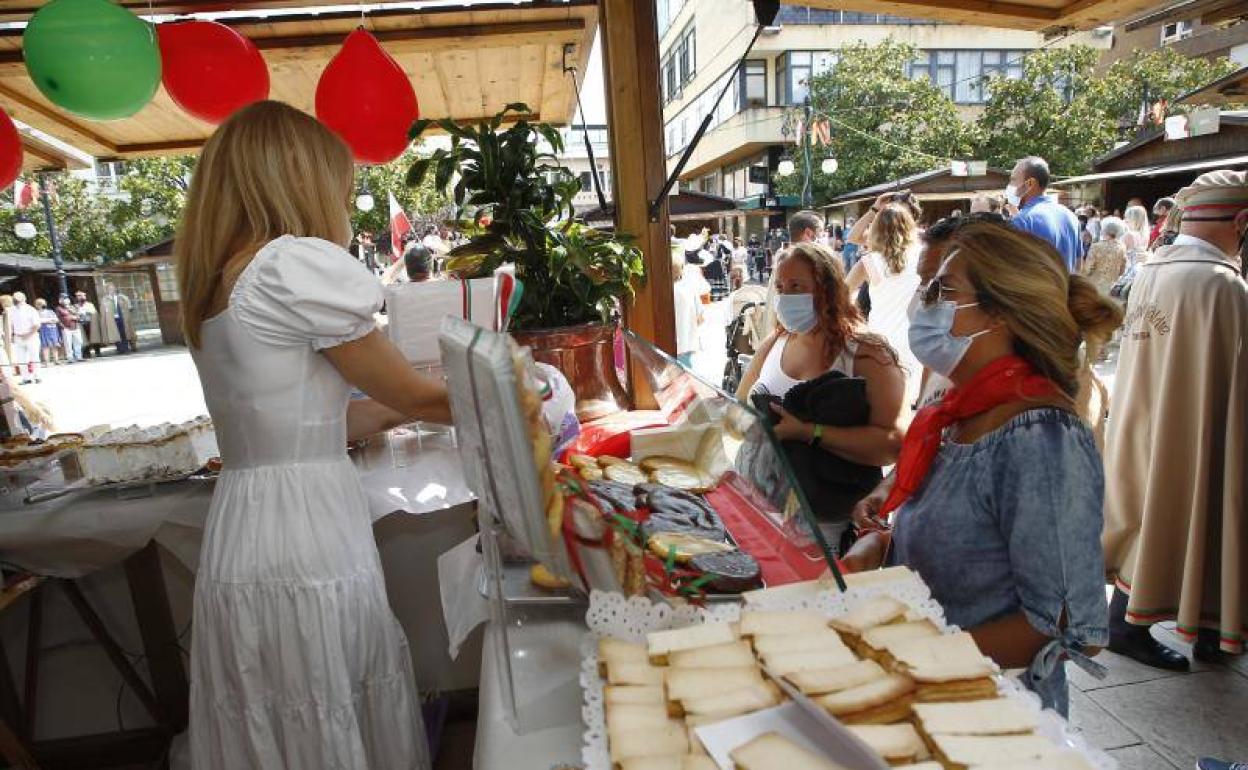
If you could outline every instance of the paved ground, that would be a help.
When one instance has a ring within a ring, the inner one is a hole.
[[[1126,770],[1190,770],[1199,756],[1211,754],[1248,762],[1248,730],[1243,729],[1248,708],[1248,659],[1242,658],[1228,668],[1197,665],[1190,674],[1172,674],[1144,667],[1106,651],[1098,660],[1110,667],[1110,677],[1096,682],[1073,665],[1069,667],[1072,686],[1072,721],[1091,743],[1112,753]],[[119,425],[183,420],[206,412],[195,371],[186,350],[147,347],[141,353],[123,357],[114,356],[46,371],[43,384],[32,386],[32,394],[53,408],[61,430],[78,430],[101,422]],[[708,307],[701,350],[695,357],[695,370],[709,381],[721,382],[725,360],[723,329],[729,319],[727,302]],[[1115,358],[1112,354],[1098,369],[1112,389]],[[1189,652],[1170,631],[1159,628],[1153,632]],[[469,734],[447,743],[471,745]]]

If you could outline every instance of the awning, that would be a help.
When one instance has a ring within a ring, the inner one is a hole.
[[[1188,102],[1195,104],[1201,104],[1224,105],[1248,101],[1248,66],[1244,67],[1217,80],[1202,86],[1179,97],[1175,100],[1176,104]]]
[[[1052,183],[1051,187],[1062,187],[1077,184],[1129,177],[1143,177],[1148,178],[1197,171],[1204,171],[1222,168],[1237,168],[1248,164],[1248,154],[1223,158],[1119,170],[1071,177]]]
[[[557,124],[568,123],[575,108],[571,77],[563,67],[575,67],[578,79],[584,75],[599,16],[594,0],[542,2],[502,2],[467,4],[418,2],[369,4],[362,22],[410,77],[419,99],[422,117],[472,121],[494,115],[510,102],[525,102],[532,111],[531,118]],[[15,118],[100,159],[196,152],[215,128],[181,111],[162,87],[151,102],[131,118],[103,122],[74,117],[49,102],[28,77],[23,60],[21,27],[0,29],[0,105]],[[334,2],[335,8],[304,7],[331,5],[319,0],[255,0],[154,2],[150,6],[155,14],[272,9],[267,16],[225,16],[218,19],[255,42],[270,67],[271,96],[313,114],[314,93],[321,73],[351,31],[362,24],[360,8]],[[26,21],[44,0],[0,0],[0,20]],[[147,13],[149,2],[128,0],[122,4],[139,13]]]
[[[36,272],[56,272],[54,260],[15,253],[0,253],[0,273],[9,275],[21,273]],[[80,272],[94,270],[96,265],[72,262],[65,262],[64,269],[68,272]]]

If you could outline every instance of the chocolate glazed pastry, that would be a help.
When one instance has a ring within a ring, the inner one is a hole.
[[[688,522],[688,526],[719,533],[718,539],[723,539],[726,534],[725,526],[716,512],[702,499],[688,493],[668,489],[651,493],[648,499],[651,516],[659,516]]]
[[[638,508],[636,496],[631,485],[608,481],[590,481],[587,485],[592,496],[602,507],[606,513],[617,512],[624,513],[635,512]]]
[[[718,529],[698,526],[685,517],[660,512],[651,514],[642,525],[642,533],[648,539],[653,535],[659,533],[679,533],[705,540],[723,543],[726,539],[726,531],[722,527]]]
[[[760,567],[753,557],[741,551],[707,554],[695,556],[690,560],[690,566],[697,571],[714,576],[706,585],[708,591],[722,593],[738,593],[756,588],[761,585]]]

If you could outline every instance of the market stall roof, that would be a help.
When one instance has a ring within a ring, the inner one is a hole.
[[[691,190],[684,190],[668,197],[669,209],[669,219],[674,222],[693,220],[710,219],[739,213],[737,202],[730,198]],[[614,208],[610,207],[606,210],[596,207],[579,215],[586,223],[593,225],[609,224],[613,222]]]
[[[1063,187],[1128,177],[1141,177],[1148,178],[1195,171],[1203,172],[1218,169],[1237,169],[1248,166],[1248,154],[1189,162],[1147,166],[1070,177],[1051,184],[1050,187]]]
[[[26,131],[19,130],[19,136],[23,150],[23,172],[51,169],[59,169],[63,170],[88,168],[90,164],[81,157],[69,152]]]
[[[1223,106],[1233,104],[1248,104],[1248,65],[1236,71],[1187,93],[1177,98],[1174,103],[1186,103],[1218,105]]]
[[[369,4],[363,22],[412,79],[424,117],[468,121],[492,116],[510,102],[528,103],[533,118],[557,124],[569,122],[575,106],[571,77],[563,71],[565,63],[583,77],[599,16],[594,0],[536,0],[485,4],[409,2]],[[314,93],[320,74],[348,34],[362,22],[359,7],[314,8],[332,4],[323,0],[147,0],[122,2],[137,12],[180,14],[229,11],[233,15],[213,16],[253,40],[264,56],[271,74],[271,97],[313,113]],[[152,102],[135,115],[118,121],[96,122],[74,117],[49,102],[35,87],[24,67],[21,46],[22,27],[0,29],[0,105],[16,118],[98,158],[121,158],[197,151],[215,127],[185,114],[161,88]],[[24,22],[45,0],[0,0],[0,21]],[[269,9],[266,16],[242,14]]]
[[[15,253],[0,253],[0,274],[10,275],[31,272],[56,272],[55,263],[50,259]],[[68,272],[81,272],[94,270],[96,265],[83,263],[65,262],[64,269]]]
[[[842,194],[829,201],[824,208],[833,208],[873,199],[884,193],[910,189],[920,200],[943,200],[966,199],[976,192],[1003,189],[1010,172],[1002,169],[989,168],[983,176],[954,176],[949,165],[940,168],[919,173]]]
[[[801,4],[816,8],[871,12],[942,21],[1033,30],[1055,35],[1074,30],[1088,29],[1111,23],[1157,6],[1157,0],[806,0]]]

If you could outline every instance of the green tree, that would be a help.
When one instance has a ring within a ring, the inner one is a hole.
[[[399,158],[384,165],[362,167],[357,170],[357,191],[366,187],[373,196],[376,204],[370,212],[362,212],[353,207],[352,214],[352,224],[355,232],[370,232],[377,236],[389,229],[388,195],[392,193],[418,230],[423,224],[437,223],[450,218],[452,210],[447,196],[435,188],[433,174],[429,176],[416,186],[409,186],[406,181],[407,169],[422,155],[410,149]]]
[[[64,257],[67,261],[94,262],[99,257],[109,258],[116,238],[108,222],[109,201],[94,194],[85,181],[63,173],[43,175],[39,184],[46,184],[51,198],[51,207]],[[0,197],[0,251],[51,257],[51,245],[45,224],[45,217],[39,198],[30,207],[20,211],[13,208],[11,188]],[[15,226],[23,217],[35,225],[37,236],[29,241],[18,238],[13,231]]]
[[[831,145],[812,147],[812,189],[816,202],[825,201],[842,193],[941,166],[954,158],[970,158],[976,143],[976,128],[960,119],[957,108],[945,93],[926,79],[910,79],[907,65],[919,55],[919,49],[890,39],[878,45],[850,44],[835,50],[838,60],[835,69],[810,79],[810,99],[816,118],[825,117],[830,121]],[[802,183],[801,138],[793,153],[799,172],[779,181],[778,188],[785,194],[798,194]],[[819,162],[826,157],[837,158],[840,167],[834,174],[824,175]]]
[[[1023,75],[1019,80],[994,76],[987,81],[989,97],[977,124],[984,139],[982,154],[993,165],[1009,168],[1020,157],[1037,154],[1047,159],[1054,174],[1069,175],[1088,172],[1094,159],[1112,149],[1116,141],[1133,136],[1141,105],[1172,99],[1235,68],[1227,59],[1212,61],[1184,57],[1170,49],[1135,53],[1099,73],[1096,66],[1101,52],[1083,45],[1066,48],[1037,50],[1028,55],[1023,62]]]

